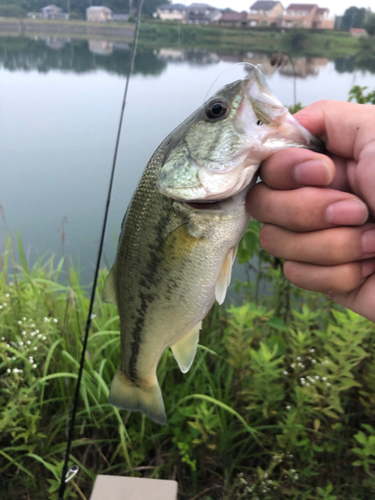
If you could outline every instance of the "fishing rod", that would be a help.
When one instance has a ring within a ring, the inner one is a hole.
[[[123,98],[113,159],[111,171],[104,216],[96,264],[92,289],[83,342],[80,364],[74,397],[74,403],[70,423],[65,458],[60,483],[58,495],[58,500],[64,500],[64,494],[67,482],[78,472],[79,468],[75,465],[68,470],[69,459],[74,429],[76,415],[78,407],[80,388],[82,377],[88,338],[90,329],[98,277],[102,253],[107,222],[117,158],[120,139],[125,108],[130,79],[133,69],[137,45],[141,11],[142,10],[143,0],[139,0],[131,54]]]

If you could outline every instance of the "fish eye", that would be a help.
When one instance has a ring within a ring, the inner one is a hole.
[[[210,120],[214,120],[223,117],[226,113],[228,109],[228,104],[225,100],[221,99],[215,99],[211,101],[206,105],[205,112],[206,115]]]
[[[263,125],[263,122],[260,120],[258,120],[256,124],[259,126]]]

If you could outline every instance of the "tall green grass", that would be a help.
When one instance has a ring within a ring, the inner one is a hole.
[[[272,293],[262,297],[256,282],[238,284],[246,300],[241,307],[215,307],[205,321],[195,362],[187,375],[180,372],[170,352],[166,352],[159,365],[158,372],[167,410],[168,426],[160,427],[137,413],[122,412],[108,404],[108,388],[120,359],[119,320],[114,306],[103,303],[101,296],[106,270],[101,272],[86,360],[70,461],[80,466],[80,471],[68,484],[66,498],[89,498],[96,473],[177,479],[180,499],[293,499],[366,500],[374,497],[375,430],[372,426],[375,403],[375,326],[352,312],[336,309],[326,298],[287,286],[280,267],[254,244],[254,237],[247,235],[243,241],[240,255],[257,253],[259,265],[256,271]],[[1,499],[55,499],[62,467],[88,303],[89,290],[82,286],[75,270],[51,258],[41,259],[29,269],[20,242],[16,261],[9,242],[2,261],[3,271],[0,278],[0,440]],[[256,235],[258,227],[254,222],[248,231]]]

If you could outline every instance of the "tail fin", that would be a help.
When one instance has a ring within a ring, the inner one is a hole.
[[[111,385],[109,396],[109,403],[122,409],[140,411],[153,421],[164,426],[167,422],[162,395],[157,379],[155,378],[155,383],[146,389],[136,385],[128,379],[119,368],[116,372]]]

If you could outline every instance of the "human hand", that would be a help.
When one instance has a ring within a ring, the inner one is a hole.
[[[274,154],[262,164],[261,173],[262,182],[252,187],[247,200],[247,209],[253,217],[264,223],[260,233],[260,245],[275,257],[284,258],[284,273],[291,282],[300,287],[328,294],[334,300],[375,322],[375,225],[372,221],[375,214],[375,107],[336,101],[319,101],[298,112],[294,117],[314,135],[325,139],[327,150],[331,153],[331,157],[298,148],[285,149]]]

